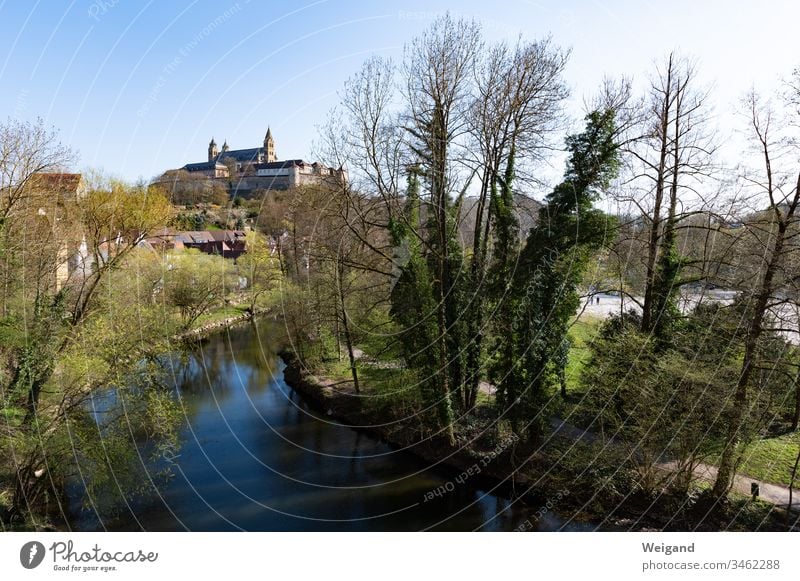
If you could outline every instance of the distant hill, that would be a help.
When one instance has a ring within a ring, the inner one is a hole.
[[[521,238],[525,238],[529,230],[535,223],[538,218],[538,213],[543,204],[535,199],[519,194],[515,194],[514,198],[515,202],[515,214],[519,222]],[[462,214],[462,220],[459,226],[459,231],[461,238],[466,244],[470,244],[473,239],[474,235],[478,199],[475,197],[467,197],[464,201],[464,206]]]

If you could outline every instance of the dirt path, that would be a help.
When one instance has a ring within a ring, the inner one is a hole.
[[[785,508],[789,506],[790,492],[788,487],[755,479],[742,474],[737,474],[734,479],[733,490],[745,496],[751,496],[751,484],[755,482],[759,485],[759,498],[778,507]],[[600,439],[597,434],[591,431],[582,429],[555,416],[550,419],[550,424],[555,434],[576,441],[596,442]],[[700,464],[694,469],[694,474],[697,479],[712,483],[716,480],[717,472],[717,467],[706,464]],[[604,296],[605,299],[612,298],[616,299],[616,304],[608,300],[595,307],[593,312],[586,310],[591,314],[608,316],[612,310],[619,309],[619,298]],[[491,383],[479,381],[479,390],[488,395],[496,395],[496,389]],[[800,490],[794,489],[792,500],[792,511],[800,511]],[[664,463],[659,466],[666,470],[674,469],[674,463]],[[355,358],[364,358],[364,353],[360,350],[354,349]]]
[[[776,506],[782,508],[787,508],[789,505],[789,499],[790,493],[789,488],[784,486],[759,480],[742,474],[737,474],[734,479],[733,490],[745,496],[751,496],[751,484],[756,482],[759,486],[759,498]],[[717,467],[705,464],[700,464],[694,471],[695,476],[699,479],[704,481],[713,483],[716,479],[717,475]],[[800,499],[796,488],[793,493],[792,502],[792,510],[796,511],[800,511]],[[671,462],[663,465],[666,469],[671,467]]]
[[[790,489],[784,486],[759,480],[742,474],[737,474],[734,479],[733,490],[745,496],[751,496],[751,484],[756,482],[759,486],[759,498],[781,508],[788,508],[790,499]],[[574,440],[583,440],[589,442],[595,442],[600,438],[593,432],[579,428],[557,417],[552,417],[550,422],[555,434]],[[717,467],[706,464],[700,464],[694,469],[694,474],[697,479],[711,483],[715,482],[717,475]],[[792,510],[800,512],[800,492],[795,488],[792,497]],[[669,471],[675,468],[674,462],[659,464],[659,467]]]

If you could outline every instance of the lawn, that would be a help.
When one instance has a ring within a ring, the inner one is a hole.
[[[247,305],[239,305],[235,306],[229,305],[216,308],[202,315],[196,320],[192,326],[194,329],[210,323],[215,323],[230,318],[242,315],[247,309]]]
[[[768,482],[788,486],[790,482],[792,469],[796,459],[800,438],[798,434],[791,433],[780,436],[762,439],[755,442],[746,449],[743,462],[739,468],[739,472],[754,478]],[[794,486],[799,486],[797,481]]]
[[[573,323],[569,331],[569,337],[571,344],[566,370],[567,386],[569,391],[579,388],[580,375],[584,367],[588,362],[591,353],[589,347],[591,341],[597,333],[602,322],[602,319],[585,315]]]

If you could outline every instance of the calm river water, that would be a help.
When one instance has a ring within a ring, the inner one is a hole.
[[[184,413],[181,443],[171,478],[156,476],[146,492],[123,499],[109,490],[102,509],[85,508],[83,489],[77,485],[71,487],[70,525],[74,530],[315,531],[513,530],[532,516],[533,509],[468,485],[456,485],[453,491],[425,503],[425,494],[452,480],[455,474],[430,469],[428,464],[407,453],[396,451],[375,438],[334,422],[313,410],[283,381],[283,364],[276,354],[276,328],[265,321],[211,337],[193,352],[188,363],[174,370],[174,385]],[[538,530],[558,530],[563,524],[552,512],[537,521]],[[149,475],[157,471],[145,463]]]

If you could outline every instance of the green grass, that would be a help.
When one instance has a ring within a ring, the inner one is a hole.
[[[739,468],[739,472],[763,481],[789,486],[793,466],[796,459],[800,437],[796,434],[786,434],[781,436],[762,439],[753,443],[745,450],[743,462]]]
[[[591,353],[589,347],[591,341],[597,333],[602,322],[602,319],[584,315],[572,325],[569,331],[569,338],[572,345],[569,353],[566,371],[567,383],[567,390],[573,390],[579,388],[580,376],[584,367],[588,363]]]
[[[224,306],[216,308],[205,314],[200,316],[193,324],[193,328],[197,328],[207,324],[221,321],[225,319],[242,315],[247,310],[247,306],[243,305],[239,305],[237,306]]]
[[[374,412],[380,415],[387,415],[397,417],[403,417],[412,415],[419,410],[419,388],[416,384],[416,378],[413,372],[402,369],[384,369],[364,366],[359,368],[359,376],[363,381],[364,393],[368,396],[365,401],[365,405]]]
[[[363,361],[358,361],[357,365],[359,381],[366,408],[377,415],[396,416],[402,416],[412,414],[418,408],[419,392],[414,373],[405,369],[378,367]],[[318,375],[334,382],[351,381],[352,377],[349,360],[346,353],[342,353],[341,361],[331,357],[316,364],[315,368]]]
[[[317,366],[317,372],[321,375],[327,378],[335,381],[348,380],[352,378],[349,360],[346,354],[342,354],[341,360],[327,360]],[[359,375],[359,379],[363,378],[362,366],[357,364]]]
[[[358,342],[357,347],[361,349],[368,357],[378,361],[393,361],[399,359],[401,348],[399,341],[393,341],[386,337],[376,332],[376,333],[367,334]]]

